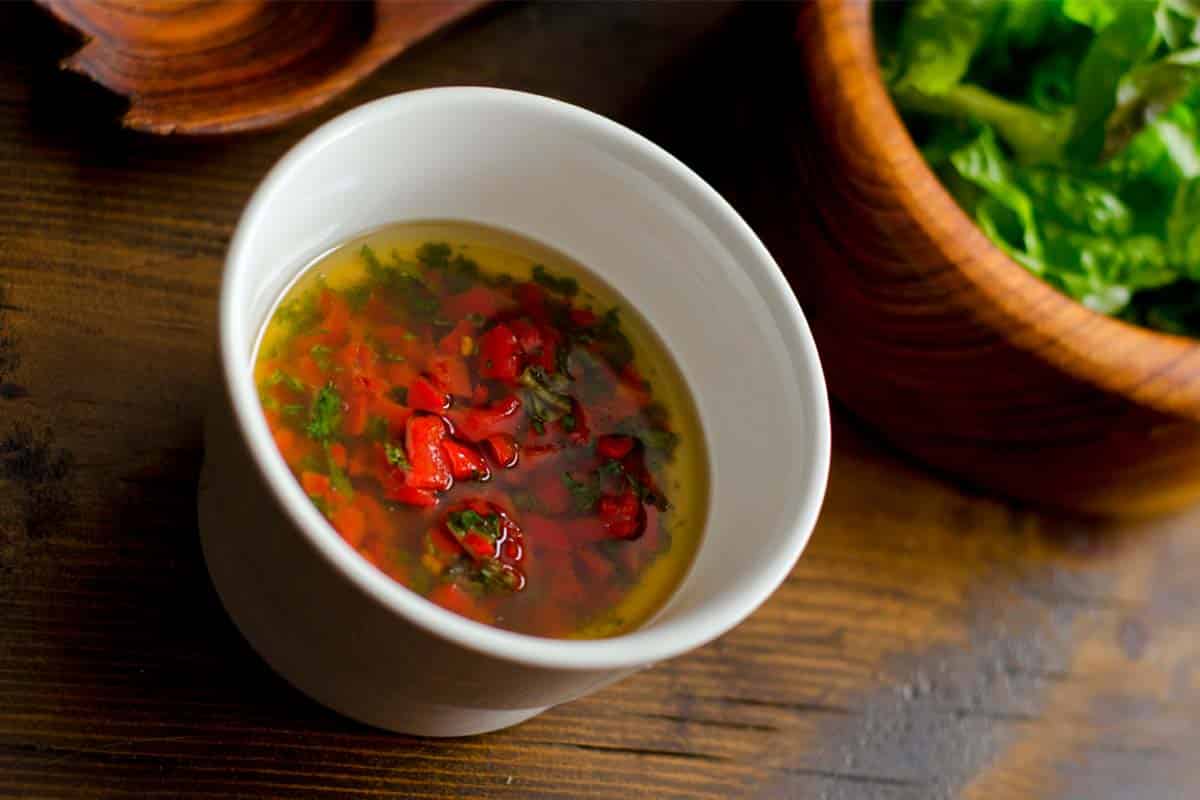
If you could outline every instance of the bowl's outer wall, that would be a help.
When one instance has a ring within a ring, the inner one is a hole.
[[[1118,324],[1064,299],[1007,258],[956,207],[934,216],[919,211],[952,201],[929,173],[886,96],[875,69],[867,1],[822,0],[801,7],[798,32],[812,112],[812,140],[797,150],[807,187],[802,199],[803,252],[779,253],[808,315],[834,395],[898,446],[937,468],[1013,497],[1089,513],[1146,514],[1174,510],[1200,497],[1200,425],[1189,412],[1191,381],[1200,382],[1199,347]],[[1129,392],[1112,391],[1124,376],[1090,374],[1064,357],[1063,331],[1090,336],[1087,348],[1108,347],[1128,365]],[[1179,415],[1156,410],[1140,395],[1151,391],[1180,407]],[[991,258],[1009,262],[995,270],[983,283],[976,265]]]

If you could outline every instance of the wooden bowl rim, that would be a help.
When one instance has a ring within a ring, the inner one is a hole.
[[[835,68],[831,76],[811,76],[828,81],[823,88],[841,92],[837,102],[853,126],[866,134],[858,138],[903,207],[945,258],[1000,317],[995,326],[1012,345],[1036,354],[1064,372],[1114,394],[1162,412],[1200,420],[1200,342],[1187,337],[1154,331],[1091,310],[1035,276],[991,242],[961,207],[928,166],[893,103],[879,71],[870,16],[871,0],[818,0],[814,4],[820,46],[827,49]],[[839,35],[845,38],[842,46],[833,41]]]

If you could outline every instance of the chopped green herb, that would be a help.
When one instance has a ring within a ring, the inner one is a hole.
[[[353,489],[348,477],[335,461],[331,454],[329,442],[324,442],[324,448],[329,472],[330,482],[335,491],[349,498],[353,496]]]
[[[336,389],[330,385],[322,388],[317,394],[310,408],[309,421],[306,427],[307,434],[313,439],[324,442],[329,440],[337,434],[341,424],[343,401]]]
[[[619,315],[618,307],[613,307],[602,316],[599,323],[592,329],[596,349],[604,359],[616,369],[620,370],[633,361],[634,354],[632,345],[622,330]]]
[[[426,242],[416,250],[416,259],[427,269],[442,272],[445,280],[445,288],[452,294],[459,294],[480,282],[480,273],[479,264],[461,253],[451,256],[450,244],[443,242]]]
[[[525,369],[518,380],[525,389],[525,403],[532,424],[539,433],[543,433],[545,424],[557,421],[572,411],[571,398],[565,392],[570,387],[567,377],[557,374],[549,375],[539,366],[530,366]]]
[[[570,380],[575,380],[570,368],[570,360],[572,348],[569,338],[564,344],[556,348],[555,356],[557,372]]]
[[[671,431],[658,429],[648,429],[643,432],[638,437],[648,449],[661,451],[669,456],[673,454],[679,442],[679,435]]]
[[[419,247],[416,253],[417,260],[427,267],[438,269],[446,269],[449,265],[452,250],[449,244],[442,242],[427,242]]]
[[[384,445],[386,460],[390,465],[404,469],[410,469],[411,467],[404,449],[402,445],[390,442],[385,442]]]
[[[603,480],[621,477],[625,472],[624,468],[620,462],[615,460],[608,460],[597,469],[597,476]]]
[[[550,291],[567,297],[571,297],[577,294],[579,290],[578,282],[574,278],[567,276],[554,276],[541,265],[534,265],[532,272],[532,280]]]
[[[668,458],[672,457],[679,443],[679,435],[666,429],[648,427],[634,418],[630,418],[623,421],[616,426],[617,432],[636,438],[641,441],[648,450],[660,452]]]
[[[389,390],[388,395],[393,400],[402,405],[408,405],[408,391],[407,387],[401,386],[394,386]]]
[[[307,393],[307,387],[302,381],[284,372],[280,369],[276,369],[266,381],[267,385],[272,387],[282,384],[292,391],[299,393]]]
[[[346,301],[351,310],[356,312],[361,311],[369,300],[371,295],[372,289],[369,283],[364,282],[350,287],[342,291],[342,296]]]
[[[616,334],[621,332],[620,313],[619,308],[615,306],[606,311],[601,317],[600,321],[596,329],[598,335],[603,336]]]
[[[319,302],[319,287],[315,287],[280,305],[273,316],[274,320],[288,328],[290,334],[294,335],[308,331],[316,325],[322,317]]]
[[[609,460],[600,466],[595,473],[599,488],[615,479],[621,480],[633,490],[640,502],[646,503],[664,511],[669,508],[669,504],[665,498],[652,491],[632,474],[626,471],[621,463],[615,460]],[[597,488],[597,494],[601,493],[601,489]]]
[[[562,417],[561,423],[565,432],[574,432],[577,424],[575,416],[571,412]]]
[[[280,411],[284,416],[296,418],[302,418],[305,414],[307,410],[305,404],[287,404],[280,407]]]
[[[332,365],[331,358],[332,348],[325,345],[314,345],[310,350],[310,354],[321,370],[328,371]]]
[[[393,302],[397,302],[406,313],[417,320],[428,321],[438,316],[441,306],[437,297],[419,277],[408,269],[409,263],[400,258],[394,250],[392,254],[396,266],[385,266],[379,259],[372,248],[364,244],[361,253],[367,265],[367,272],[370,279],[380,285]]]
[[[493,541],[497,540],[500,536],[500,517],[496,514],[482,515],[475,511],[467,509],[461,511],[453,512],[448,515],[446,523],[451,532],[460,539],[468,533],[473,531]]]
[[[517,510],[525,512],[538,511],[540,506],[535,496],[529,490],[521,489],[514,489],[510,491],[510,497]]]
[[[364,244],[360,250],[360,254],[366,264],[367,273],[372,279],[379,280],[383,280],[386,274],[386,268],[383,266],[374,250],[368,245]]]
[[[459,294],[469,289],[479,281],[481,271],[478,263],[471,259],[459,254],[452,259],[446,269],[446,288],[452,294]]]
[[[301,471],[320,472],[324,472],[326,468],[326,462],[324,452],[319,455],[314,453],[310,453],[304,456],[299,465]]]
[[[568,472],[564,472],[562,478],[572,498],[576,510],[580,512],[587,512],[593,509],[602,493],[599,487],[591,484],[578,481]]]
[[[520,583],[520,579],[516,573],[497,562],[489,560],[480,566],[479,574],[485,589],[498,588],[509,590],[515,590]]]
[[[661,511],[667,511],[671,506],[667,499],[661,495],[654,492],[633,475],[625,472],[626,480],[630,488],[634,491],[640,502],[650,505]]]

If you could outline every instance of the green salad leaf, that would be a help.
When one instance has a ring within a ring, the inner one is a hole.
[[[1178,186],[1170,215],[1166,222],[1167,250],[1170,261],[1179,265],[1186,276],[1192,280],[1200,282],[1200,177],[1193,177]]]
[[[1050,168],[1028,168],[1020,172],[1020,182],[1040,212],[1062,223],[1098,235],[1124,236],[1132,231],[1133,213],[1116,192],[1102,183],[1084,178],[1067,171]]]
[[[1024,251],[1034,258],[1041,258],[1042,245],[1035,221],[1033,204],[1028,196],[1017,184],[1007,161],[995,139],[992,129],[985,126],[973,141],[949,155],[950,162],[962,177],[974,183],[1015,216],[1020,228],[1020,237]]]
[[[1102,157],[1110,157],[1124,148],[1129,140],[1160,114],[1182,99],[1193,86],[1200,85],[1200,47],[1174,53],[1158,61],[1135,68],[1123,77],[1117,85],[1115,105],[1105,124],[1105,138]]]
[[[925,95],[940,95],[957,85],[966,74],[971,61],[1000,9],[1000,4],[995,0],[913,0],[901,26],[899,34],[899,57],[900,71],[892,86],[899,91],[913,90]]]
[[[1200,337],[1200,0],[913,0],[875,13],[882,72],[927,161],[986,235],[1027,269],[1091,309],[1163,330]]]
[[[1117,17],[1121,7],[1124,3],[1120,0],[1063,0],[1062,7],[1062,13],[1069,19],[1098,31],[1106,27]]]
[[[1126,1],[1117,4],[1116,16],[1097,33],[1076,75],[1076,98],[1068,155],[1078,161],[1094,161],[1104,146],[1108,121],[1116,106],[1118,87],[1127,74],[1150,55],[1159,41],[1158,29],[1152,14],[1152,5]]]

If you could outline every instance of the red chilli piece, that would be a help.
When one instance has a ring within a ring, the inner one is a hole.
[[[345,399],[342,425],[342,429],[345,434],[352,437],[363,435],[367,426],[370,398],[365,394],[354,393]]]
[[[543,337],[539,328],[524,318],[519,318],[507,323],[509,328],[516,338],[520,347],[524,354],[530,355],[540,352],[544,345]]]
[[[519,420],[517,414],[521,407],[521,400],[514,395],[494,403],[484,408],[469,409],[461,411],[450,411],[449,417],[455,428],[456,434],[473,442],[478,442],[498,434],[513,434]]]
[[[433,380],[438,388],[452,395],[460,397],[470,397],[473,391],[469,371],[465,360],[459,355],[455,354],[451,355],[439,353],[429,358],[427,367],[429,375]]]
[[[453,477],[457,480],[487,480],[490,476],[490,470],[484,457],[474,448],[451,439],[447,439],[442,442],[442,447],[447,457]]]
[[[453,481],[449,463],[442,446],[447,436],[446,426],[439,416],[419,415],[409,419],[406,428],[406,449],[411,467],[407,474],[407,485],[412,488],[445,491],[451,487]]]
[[[509,326],[505,324],[499,324],[484,333],[479,342],[479,372],[484,379],[493,379],[511,383],[515,382],[521,372],[522,355],[518,339]]]
[[[590,327],[596,324],[597,320],[596,314],[589,309],[579,308],[571,308],[569,312],[569,317],[572,323],[578,327]]]
[[[634,539],[641,535],[646,525],[646,517],[644,509],[635,494],[631,491],[616,495],[605,495],[598,500],[597,509],[600,517],[611,538],[624,539]]]
[[[487,623],[492,622],[492,615],[466,590],[454,583],[441,583],[426,598],[445,609],[478,622]]]
[[[464,319],[459,321],[455,327],[439,341],[438,346],[439,352],[450,355],[459,355],[461,352],[461,347],[463,338],[474,334],[475,325]]]
[[[436,493],[432,490],[416,488],[404,485],[391,485],[385,491],[385,498],[403,504],[421,508],[434,507],[438,501]]]
[[[511,468],[517,465],[519,458],[519,450],[516,440],[511,435],[502,433],[488,436],[484,441],[494,461],[502,468]]]
[[[319,309],[323,316],[320,328],[327,344],[337,344],[345,340],[350,316],[349,308],[344,299],[333,291],[326,289],[321,292],[319,299]]]
[[[545,319],[546,313],[546,292],[542,287],[532,283],[522,283],[513,288],[512,293],[521,309],[527,314],[537,320]]]
[[[451,559],[456,558],[462,554],[462,548],[457,539],[445,529],[444,525],[439,524],[430,529],[427,535],[430,546],[436,555]]]
[[[326,496],[332,487],[329,478],[324,474],[308,471],[306,471],[301,474],[300,482],[306,494],[313,497],[321,498]]]
[[[450,318],[455,319],[465,317],[471,314],[476,314],[484,318],[491,318],[503,309],[511,305],[511,301],[497,290],[477,285],[460,294],[447,298],[444,304],[444,311]]]
[[[632,437],[621,435],[606,435],[598,438],[596,444],[597,454],[606,458],[619,460],[629,454],[635,443]]]
[[[523,469],[530,470],[535,469],[541,465],[548,462],[562,452],[562,447],[554,443],[548,444],[522,445],[520,451],[520,462]]]
[[[462,543],[465,549],[476,559],[491,559],[496,557],[496,545],[484,536],[473,532],[468,532],[463,538]]]
[[[437,388],[429,379],[422,375],[417,377],[410,385],[408,391],[408,405],[415,410],[421,410],[439,414],[445,411],[449,406],[449,396]]]

